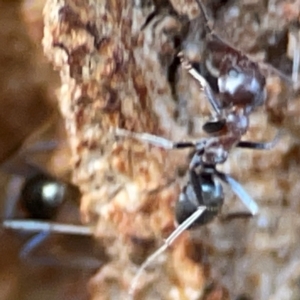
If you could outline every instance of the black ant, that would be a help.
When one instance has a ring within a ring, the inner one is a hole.
[[[174,241],[184,230],[207,224],[219,214],[224,201],[224,196],[221,182],[229,186],[245,205],[249,212],[235,213],[231,216],[255,216],[259,211],[258,205],[236,180],[229,175],[218,171],[216,167],[227,160],[230,150],[236,147],[254,149],[272,149],[278,141],[279,135],[275,137],[273,141],[265,143],[261,142],[242,141],[242,136],[248,132],[250,114],[258,107],[264,104],[266,97],[266,80],[260,69],[259,65],[221,39],[210,27],[203,5],[200,0],[196,0],[201,14],[204,20],[204,25],[206,34],[205,49],[198,68],[193,67],[192,63],[185,56],[183,52],[179,53],[183,68],[187,70],[192,77],[198,81],[214,111],[214,117],[203,125],[203,130],[210,136],[196,141],[188,142],[174,142],[167,139],[146,133],[136,133],[121,129],[116,129],[116,136],[129,137],[166,149],[175,149],[192,148],[193,152],[188,171],[188,181],[181,191],[175,207],[175,218],[179,226],[166,240],[163,245],[142,264],[132,282],[129,292],[130,297],[133,297],[140,275],[147,266],[171,245]]]
[[[80,196],[78,188],[70,183],[65,182],[45,173],[37,173],[37,174],[25,180],[21,188],[17,206],[20,210],[19,215],[25,216],[25,219],[7,219],[3,221],[2,226],[8,229],[12,229],[20,231],[37,233],[30,237],[22,247],[18,257],[27,262],[38,263],[38,264],[61,265],[65,263],[57,258],[52,258],[47,255],[43,256],[34,254],[34,251],[48,239],[52,233],[60,234],[73,235],[73,239],[65,239],[66,248],[73,240],[73,244],[79,239],[74,236],[81,236],[86,237],[84,240],[86,245],[90,245],[90,249],[95,246],[91,246],[92,240],[88,239],[92,235],[93,231],[91,227],[87,226],[71,224],[63,223],[57,223],[57,220],[61,219],[59,216],[65,215],[67,211],[69,216],[73,216],[71,221],[79,218],[78,203]],[[92,268],[93,269],[100,265],[98,259],[86,256],[86,259],[80,262],[79,261],[66,263],[68,267]],[[81,250],[77,252],[80,255]]]
[[[12,158],[0,166],[2,170],[13,175],[11,183],[11,193],[8,191],[8,198],[5,214],[5,220],[1,223],[4,228],[27,232],[33,232],[37,234],[30,238],[22,248],[19,257],[28,261],[33,250],[43,243],[52,233],[58,233],[76,236],[83,236],[90,237],[93,233],[93,229],[89,226],[61,223],[57,223],[61,215],[68,212],[68,215],[73,216],[72,221],[78,222],[79,216],[78,205],[79,207],[80,192],[78,188],[69,182],[64,180],[59,179],[51,175],[43,168],[35,164],[29,159],[28,155],[34,155],[34,152],[44,152],[52,150],[58,146],[57,143],[50,141],[45,142],[38,142],[33,145],[26,145]],[[44,259],[39,259],[36,257],[32,257],[31,261],[43,263]],[[89,265],[93,268],[100,263],[94,263]],[[11,218],[15,214],[22,219]],[[85,267],[89,268],[88,259]],[[69,266],[77,266],[76,263]],[[20,190],[19,194],[16,190]]]

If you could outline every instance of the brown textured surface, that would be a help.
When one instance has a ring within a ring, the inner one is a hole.
[[[168,68],[176,52],[174,41],[184,33],[186,19],[176,17],[167,1],[156,1],[157,14],[144,30],[139,30],[154,7],[149,6],[141,7],[138,1],[112,1],[48,0],[45,9],[45,26],[44,51],[61,76],[60,107],[65,119],[73,154],[74,171],[73,179],[83,193],[81,210],[83,221],[96,224],[95,236],[105,244],[110,260],[90,282],[91,299],[124,299],[132,278],[137,271],[137,265],[158,246],[173,228],[173,207],[181,180],[175,181],[179,168],[184,168],[186,156],[178,151],[168,152],[127,139],[116,139],[111,129],[121,127],[134,131],[155,133],[176,140],[201,136],[201,125],[208,114],[207,104],[195,82],[180,68],[176,71],[174,87],[168,80]],[[278,78],[268,77],[269,96],[265,111],[255,113],[251,119],[251,128],[246,138],[250,140],[270,140],[277,132],[272,126],[286,129],[284,137],[273,151],[266,152],[243,150],[234,150],[223,169],[237,178],[261,206],[261,216],[252,220],[237,220],[227,223],[216,221],[192,234],[193,239],[186,233],[154,264],[154,268],[141,277],[136,299],[202,299],[234,299],[237,295],[248,294],[254,299],[292,299],[292,294],[297,300],[298,240],[298,189],[299,148],[298,143],[298,99],[291,99],[291,93]],[[289,30],[289,25],[300,16],[291,13],[293,5],[299,8],[299,1],[269,1],[268,6],[258,1],[232,1],[223,7],[217,0],[211,2],[216,20],[215,27],[232,43],[258,59],[264,58],[287,73],[291,68],[291,62],[285,53],[288,40],[283,38]],[[195,17],[197,13],[196,5],[191,1],[170,1],[178,12]],[[233,211],[241,205],[228,190],[224,211]]]

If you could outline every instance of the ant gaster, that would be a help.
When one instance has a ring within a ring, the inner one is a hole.
[[[166,149],[172,149],[193,148],[193,154],[189,166],[188,175],[189,179],[179,196],[175,209],[175,217],[179,226],[167,239],[163,245],[142,264],[132,282],[129,293],[132,298],[139,278],[145,268],[158,256],[167,249],[184,230],[197,226],[205,225],[218,215],[223,204],[224,197],[221,182],[227,184],[246,206],[249,212],[240,215],[251,216],[257,215],[259,207],[238,182],[229,175],[216,170],[217,165],[225,162],[231,149],[235,147],[255,149],[270,149],[277,143],[279,135],[272,141],[268,143],[241,141],[242,136],[247,132],[249,125],[249,117],[252,111],[259,106],[263,105],[266,98],[265,77],[261,72],[259,66],[245,55],[224,41],[210,28],[204,7],[200,0],[196,0],[205,24],[206,40],[205,48],[199,68],[195,68],[193,63],[186,58],[183,52],[179,53],[182,65],[194,79],[198,81],[214,111],[214,117],[204,125],[203,129],[210,137],[191,142],[173,142],[164,138],[145,133],[136,133],[121,129],[116,129],[116,136],[130,137]]]
[[[71,184],[60,181],[48,175],[42,173],[38,173],[38,174],[34,176],[29,178],[25,181],[23,186],[21,190],[21,195],[20,204],[22,209],[27,213],[30,218],[35,219],[39,219],[48,220],[53,219],[57,215],[60,208],[67,199],[68,198],[77,200],[80,194],[76,187]]]
[[[59,179],[48,174],[47,170],[40,166],[30,159],[29,155],[42,152],[51,151],[58,147],[57,141],[53,140],[47,141],[39,141],[29,145],[25,144],[17,154],[9,160],[2,164],[0,168],[7,173],[15,176],[19,179],[19,175],[25,179],[21,189],[19,204],[25,215],[31,219],[7,219],[2,222],[2,227],[18,230],[37,232],[48,232],[91,236],[93,231],[91,226],[75,225],[51,222],[56,216],[60,209],[67,199],[72,199],[73,202],[79,202],[80,193],[77,187],[68,182]],[[9,201],[9,205],[8,212],[12,212],[14,209],[13,201]],[[10,214],[6,216],[11,218]],[[15,187],[12,189],[15,191]]]

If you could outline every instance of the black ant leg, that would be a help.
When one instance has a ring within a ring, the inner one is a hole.
[[[223,215],[225,214],[220,215],[219,219],[220,218],[222,222],[229,222],[234,219],[245,219],[252,218],[253,216],[250,212],[240,211],[237,212],[234,212],[230,213]]]
[[[259,211],[259,208],[257,204],[252,198],[244,189],[240,183],[239,183],[233,178],[227,174],[217,171],[215,171],[215,175],[222,181],[230,186],[233,191],[240,199],[250,212],[252,216],[257,215]]]
[[[33,252],[41,245],[50,237],[51,232],[43,231],[29,239],[23,247],[20,253],[19,258],[28,263],[33,264],[55,266],[60,266],[58,267],[64,266],[77,268],[84,269],[94,269],[101,266],[101,262],[95,257],[90,257],[88,256],[84,258],[79,257],[70,261],[70,260],[66,259],[62,259],[57,257],[53,255],[48,256],[48,254],[44,255],[37,255]]]
[[[269,150],[275,147],[282,135],[282,131],[279,131],[273,140],[269,142],[258,142],[244,141],[240,141],[237,145],[237,147],[242,148],[247,148],[257,150]]]
[[[199,82],[209,102],[214,110],[217,114],[217,115],[221,115],[221,106],[218,100],[215,96],[210,86],[203,76],[200,75],[198,71],[194,68],[192,66],[188,60],[184,58],[183,54],[181,51],[178,55],[180,58],[182,66],[183,66],[193,78]]]
[[[172,149],[193,148],[198,148],[198,144],[202,144],[206,141],[202,140],[193,142],[186,141],[188,142],[174,142],[170,140],[166,139],[162,137],[146,133],[138,133],[129,131],[124,129],[116,128],[115,131],[115,135],[117,136],[124,137],[128,137],[136,139],[150,144],[159,147],[169,150]]]
[[[29,241],[25,244],[20,253],[19,256],[21,259],[27,262],[41,264],[39,263],[53,265],[53,259],[45,258],[39,259],[36,257],[32,257],[32,252],[48,238],[50,234],[50,232],[43,231],[29,239]]]
[[[142,274],[143,271],[173,243],[178,237],[196,221],[202,214],[206,209],[206,207],[204,206],[199,206],[195,212],[176,228],[170,236],[165,240],[164,244],[151,255],[147,258],[145,262],[141,265],[138,271],[134,277],[132,281],[128,292],[131,300],[131,297],[133,300],[134,295],[137,285],[139,279]]]

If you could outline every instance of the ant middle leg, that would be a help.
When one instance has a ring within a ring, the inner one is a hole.
[[[163,245],[159,248],[151,255],[147,258],[145,262],[141,265],[133,279],[130,286],[128,294],[129,294],[131,300],[132,299],[133,299],[137,286],[139,280],[141,275],[142,275],[143,271],[165,251],[169,248],[178,237],[196,221],[203,213],[206,209],[206,207],[204,206],[199,206],[195,212],[176,228],[170,236],[165,240]]]
[[[278,131],[276,135],[272,141],[268,142],[258,142],[244,141],[240,141],[237,145],[237,147],[241,148],[245,148],[257,150],[269,150],[275,147],[276,145],[279,141],[282,135],[282,131]]]
[[[193,148],[197,148],[204,144],[206,140],[206,139],[195,141],[191,141],[175,142],[162,137],[146,133],[138,133],[119,128],[116,128],[114,132],[116,136],[121,137],[126,137],[133,138],[140,141],[145,142],[154,146],[169,150],[174,149]]]

